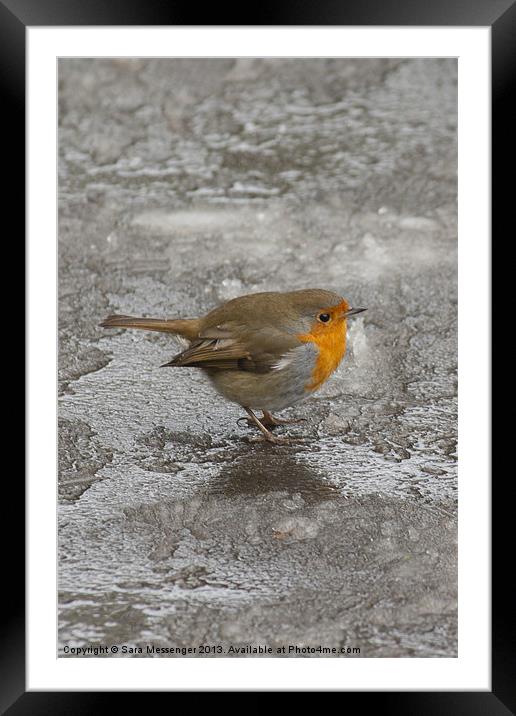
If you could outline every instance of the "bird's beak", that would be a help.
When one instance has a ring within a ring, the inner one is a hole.
[[[361,307],[357,307],[355,308],[349,308],[346,312],[344,316],[346,319],[352,316],[367,310],[366,308]]]

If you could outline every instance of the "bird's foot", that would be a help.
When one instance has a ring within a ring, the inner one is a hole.
[[[292,424],[298,424],[302,422],[306,422],[307,418],[289,419],[282,419],[274,417],[269,411],[263,411],[263,416],[258,420],[262,425],[272,431],[276,426]],[[237,421],[237,425],[243,420],[249,427],[256,427],[256,421],[252,418],[241,417]]]
[[[265,422],[263,419],[259,419],[250,408],[244,407],[249,416],[247,419],[248,424],[258,428],[263,436],[259,439],[275,444],[286,444],[290,442],[289,437],[281,437],[273,435],[269,428],[277,423],[270,423],[267,419],[268,416],[273,417],[264,411]]]

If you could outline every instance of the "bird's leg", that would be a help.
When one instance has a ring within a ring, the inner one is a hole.
[[[244,409],[248,414],[250,416],[249,423],[254,425],[260,430],[264,437],[268,442],[276,443],[283,443],[288,442],[288,438],[281,438],[273,435],[258,418],[255,414],[250,408],[244,407]]]
[[[285,424],[293,424],[302,422],[306,421],[306,418],[290,419],[283,419],[275,418],[269,411],[263,410],[263,417],[261,422],[268,427]]]

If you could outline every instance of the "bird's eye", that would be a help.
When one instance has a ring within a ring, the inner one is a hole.
[[[318,320],[324,323],[326,323],[331,320],[329,319],[331,318],[330,314],[326,313],[322,313],[318,315]]]

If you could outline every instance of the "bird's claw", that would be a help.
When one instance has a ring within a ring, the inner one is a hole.
[[[238,418],[236,422],[238,426],[243,420],[247,425],[249,427],[255,427],[255,425],[253,421],[249,418],[245,417],[241,416],[243,417]]]

